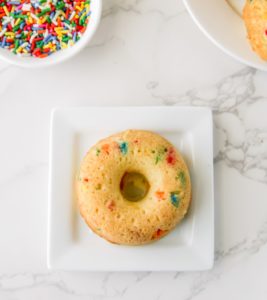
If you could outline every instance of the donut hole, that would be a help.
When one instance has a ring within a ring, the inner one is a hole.
[[[148,192],[150,187],[149,183],[147,180],[145,176],[140,173],[136,172],[125,172],[121,179],[120,184],[120,189],[121,193],[124,198],[125,199],[132,202],[136,202],[141,200],[144,199]]]

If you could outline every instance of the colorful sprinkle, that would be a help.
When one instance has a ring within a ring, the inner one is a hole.
[[[88,178],[84,178],[83,181],[85,182],[89,182],[89,179]]]
[[[164,200],[165,196],[165,193],[162,191],[156,191],[155,193],[157,198],[159,199],[157,200]]]
[[[123,155],[126,155],[128,151],[128,143],[123,141],[124,142],[119,142],[119,146],[120,150]]]
[[[179,192],[175,191],[176,192],[171,192],[170,197],[172,205],[174,205],[177,209],[180,203]]]
[[[173,165],[175,164],[176,160],[175,150],[172,148],[171,147],[168,151],[166,159],[168,164]]]
[[[167,151],[167,148],[161,148],[163,149],[159,149],[156,156],[155,163],[156,164],[158,164],[161,160],[162,162],[163,158]]]
[[[102,149],[105,154],[109,155],[110,151],[109,153],[110,149],[110,145],[108,144],[104,144],[103,146],[102,144]]]
[[[65,49],[75,44],[81,38],[87,27],[90,16],[90,0],[4,0],[0,0],[0,47],[8,50],[20,56],[32,56],[40,58],[46,57],[62,49]]]
[[[111,212],[114,211],[116,205],[114,201],[112,200],[107,203],[107,207]]]
[[[158,155],[156,158],[155,164],[159,164],[158,163],[161,159],[162,158]]]
[[[185,188],[186,186],[186,177],[184,172],[183,171],[179,171],[177,177],[176,175],[176,180],[180,180],[182,187]]]
[[[166,231],[161,229],[157,229],[157,232],[156,230],[152,237],[152,239],[157,239],[161,237]]]

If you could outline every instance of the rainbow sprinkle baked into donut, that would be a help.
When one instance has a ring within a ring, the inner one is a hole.
[[[0,47],[8,50],[18,55],[25,56],[32,56],[40,58],[46,57],[60,50],[73,45],[79,40],[86,29],[90,15],[90,0],[4,0],[0,0]]]
[[[129,245],[139,245],[160,239],[173,229],[183,218],[187,212],[191,201],[191,183],[188,169],[182,157],[172,144],[156,133],[139,130],[128,130],[109,137],[99,142],[91,148],[84,158],[76,179],[78,201],[81,214],[90,228],[100,236],[113,243]]]

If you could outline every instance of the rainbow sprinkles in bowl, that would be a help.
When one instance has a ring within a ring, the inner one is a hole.
[[[39,58],[44,58],[62,49],[66,49],[79,41],[86,29],[90,18],[90,0],[77,0],[73,1],[69,0],[0,0],[0,47],[20,56],[33,56]]]

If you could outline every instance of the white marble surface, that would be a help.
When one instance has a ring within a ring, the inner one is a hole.
[[[0,62],[0,282],[0,299],[18,300],[23,299],[132,299],[213,299],[267,299],[267,97],[267,74],[254,70],[234,61],[211,44],[196,27],[185,10],[181,0],[104,0],[104,12],[101,25],[91,45],[77,57],[62,65],[40,70],[25,70],[12,67]],[[49,123],[51,108],[56,106],[107,105],[182,105],[210,106],[214,109],[215,143],[216,260],[213,269],[205,272],[173,273],[83,273],[51,272],[46,269],[46,235]]]

